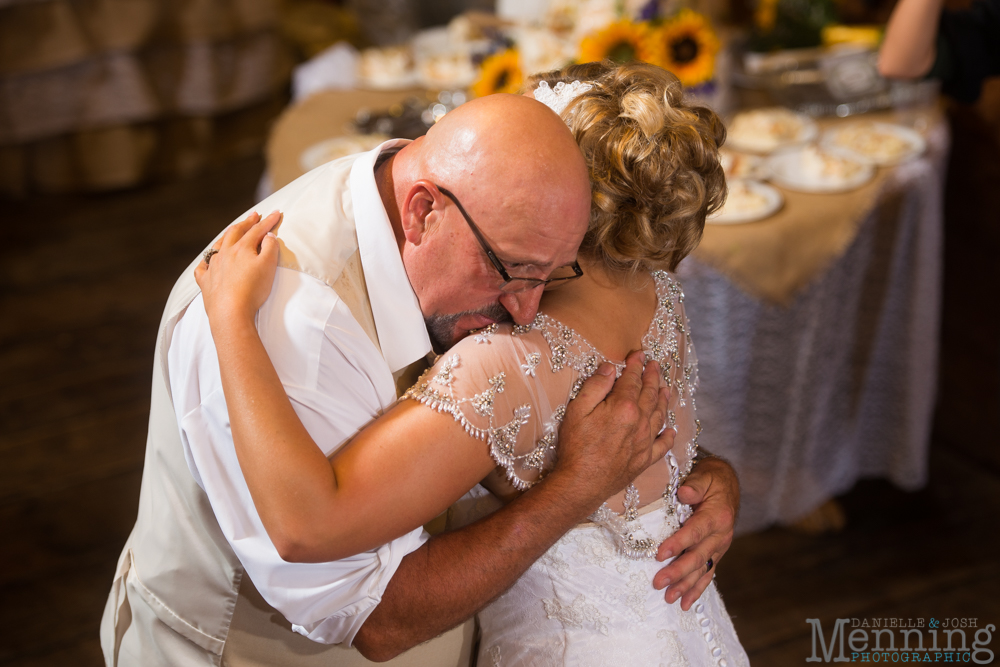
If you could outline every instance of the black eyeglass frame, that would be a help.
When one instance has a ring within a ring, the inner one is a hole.
[[[434,184],[437,189],[454,203],[469,226],[483,250],[492,264],[504,281],[500,288],[502,292],[515,293],[553,284],[562,284],[582,277],[583,272],[577,261],[567,266],[573,269],[575,275],[571,276],[546,279],[529,278],[510,275],[489,244],[480,230],[471,218],[455,195],[444,187]],[[523,281],[529,285],[516,290],[504,290],[514,280]]]

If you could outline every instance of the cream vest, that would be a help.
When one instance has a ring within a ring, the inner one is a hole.
[[[150,419],[137,520],[121,554],[101,626],[101,642],[107,664],[143,667],[191,665],[344,665],[369,664],[354,650],[314,643],[291,631],[289,624],[257,594],[221,531],[206,495],[194,480],[185,459],[168,380],[167,353],[175,324],[200,291],[192,275],[199,256],[173,285],[161,322],[155,348]],[[277,233],[280,243],[279,266],[305,272],[333,288],[377,347],[378,339],[362,271],[349,184],[354,155],[310,172],[282,190],[282,197],[314,197],[311,211],[322,210],[323,216],[287,216]],[[474,631],[469,623],[392,661],[401,665],[468,665]],[[254,208],[264,216],[275,207],[266,200]]]

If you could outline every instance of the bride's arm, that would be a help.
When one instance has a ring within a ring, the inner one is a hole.
[[[659,369],[654,362],[642,369],[642,354],[631,354],[617,383],[612,365],[603,363],[568,407],[560,429],[560,453],[555,469],[543,480],[502,509],[462,529],[437,536],[403,558],[375,608],[353,640],[364,656],[383,661],[458,624],[505,590],[556,540],[668,451],[673,444],[672,429],[659,436],[666,412],[666,393],[659,389]],[[256,333],[248,326],[258,305],[266,299],[273,281],[277,250],[275,240],[264,235],[277,222],[277,216],[258,225],[240,241],[257,217],[235,226],[222,243],[228,249],[213,260],[217,275],[202,265],[195,271],[209,307],[217,314],[212,326],[232,316],[233,332],[218,332],[225,387],[241,464],[256,471],[246,477],[257,504],[266,495],[277,496],[275,506],[295,513],[308,498],[305,487],[322,497],[335,484],[348,488],[298,422]],[[430,488],[454,473],[441,467],[442,458],[423,455],[406,430],[403,441],[359,440],[344,455],[358,457],[354,463],[368,465],[378,502],[387,503],[390,494],[401,500],[389,502],[390,511],[373,512],[366,498],[357,498],[358,518],[329,515],[328,524],[357,518],[363,532],[374,528],[410,503],[399,487],[384,480],[377,458],[367,460],[354,449],[392,459],[398,449],[408,449],[407,461],[433,465],[432,476],[423,478],[409,469],[404,476]],[[458,428],[449,417],[424,408],[423,426],[431,437],[447,423],[448,429]],[[242,306],[229,308],[214,298],[223,294],[245,299]],[[319,525],[300,521],[297,539],[306,540]],[[272,449],[272,444],[295,449],[287,458]],[[487,450],[464,438],[465,450]],[[280,489],[269,489],[268,477],[275,477]],[[399,412],[397,426],[410,417]],[[259,466],[253,461],[254,453],[263,458]]]
[[[255,219],[238,224],[221,242],[227,252],[213,257],[211,268],[202,263],[195,275],[201,285],[217,351],[236,453],[261,521],[282,559],[298,562],[320,562],[340,559],[380,546],[435,518],[495,467],[485,446],[476,446],[454,420],[406,400],[357,435],[329,461],[300,422],[255,328],[254,314],[267,295],[273,281],[277,242],[267,232],[278,220],[270,217],[254,225],[238,245],[237,240]]]

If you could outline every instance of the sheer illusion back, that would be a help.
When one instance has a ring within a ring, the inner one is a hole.
[[[662,564],[653,559],[660,542],[675,531],[691,510],[677,501],[676,490],[692,466],[700,427],[695,416],[697,366],[679,283],[667,273],[655,273],[657,307],[642,341],[647,356],[661,363],[664,383],[671,389],[669,421],[678,429],[673,451],[638,478],[633,486],[603,505],[596,513],[563,536],[506,592],[477,614],[481,633],[479,664],[494,667],[645,665],[696,667],[744,667],[749,664],[713,582],[692,609],[684,612],[679,603],[667,604],[651,582]],[[506,497],[531,487],[553,468],[559,450],[558,429],[566,408],[605,357],[582,335],[603,325],[602,314],[594,311],[580,332],[542,313],[528,326],[494,325],[465,339],[437,362],[406,395],[454,418],[470,436],[470,446],[487,446],[507,491],[490,485],[496,495]],[[451,521],[453,528],[475,519],[497,506],[489,497],[470,499]]]
[[[473,439],[485,442],[511,493],[528,489],[553,468],[558,451],[558,430],[567,406],[601,362],[610,361],[621,371],[625,363],[608,359],[579,332],[540,312],[531,325],[492,325],[473,334],[446,353],[405,396],[454,417]],[[653,274],[657,299],[656,311],[642,340],[647,357],[660,362],[664,383],[671,391],[667,424],[677,429],[675,445],[664,461],[655,464],[622,494],[606,503],[590,519],[606,528],[621,553],[631,558],[652,558],[659,543],[676,529],[691,510],[677,501],[676,490],[692,466],[700,426],[695,415],[697,363],[683,306],[683,293],[678,282],[664,271]],[[652,533],[638,525],[639,509],[661,499],[665,502],[664,523]],[[587,326],[601,327],[601,313],[596,312]]]

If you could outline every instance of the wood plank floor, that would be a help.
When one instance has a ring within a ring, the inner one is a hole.
[[[100,665],[102,660],[96,634],[117,556],[135,519],[148,416],[152,352],[163,304],[176,277],[221,227],[249,207],[264,163],[255,157],[190,180],[110,195],[37,197],[5,206],[9,213],[0,254],[0,526],[0,665]]]
[[[262,162],[251,158],[187,181],[110,195],[34,198],[8,204],[0,255],[0,544],[0,666],[101,665],[97,630],[118,552],[135,518],[147,420],[152,347],[163,304],[175,278],[218,229],[250,206]],[[842,534],[811,538],[778,528],[738,540],[720,566],[719,584],[754,665],[800,665],[811,652],[809,618],[820,618],[828,629],[836,617],[970,617],[1000,625],[1000,476],[995,465],[997,432],[986,429],[986,442],[956,446],[940,433],[932,449],[930,485],[918,493],[903,493],[879,481],[864,482],[842,499],[850,522]]]

